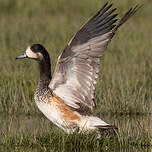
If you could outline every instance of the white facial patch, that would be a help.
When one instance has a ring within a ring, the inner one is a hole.
[[[30,48],[30,46],[28,46],[26,50],[26,53],[27,57],[31,58],[36,59],[38,58],[37,54],[33,52]]]

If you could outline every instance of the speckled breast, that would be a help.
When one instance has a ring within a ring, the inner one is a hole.
[[[50,120],[59,127],[66,131],[70,129],[73,129],[77,127],[77,125],[81,119],[79,114],[71,110],[65,103],[61,98],[54,94],[48,93],[44,95],[42,96],[44,97],[40,97],[39,95],[39,99],[35,94],[36,101],[35,101],[38,107],[43,114]]]

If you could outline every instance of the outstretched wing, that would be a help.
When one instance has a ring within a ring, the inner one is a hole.
[[[114,13],[117,8],[111,9],[112,5],[107,3],[77,32],[73,39],[69,42],[67,46],[59,57],[57,63],[54,74],[52,80],[49,85],[53,92],[57,95],[64,100],[67,105],[76,110],[80,110],[83,107],[91,109],[95,106],[94,97],[94,92],[96,81],[98,77],[99,68],[100,62],[100,57],[102,57],[107,46],[114,34],[118,27],[128,20],[138,9],[140,7],[131,8],[123,17],[118,24],[115,24],[117,20],[116,18],[117,14]]]

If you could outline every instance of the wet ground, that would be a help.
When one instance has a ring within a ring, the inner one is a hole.
[[[117,151],[150,151],[151,149],[149,145],[142,145],[142,143],[140,148],[138,144],[138,140],[139,142],[148,140],[148,138],[150,138],[152,134],[152,115],[132,116],[126,115],[122,115],[124,116],[102,116],[102,119],[106,121],[107,122],[115,124],[119,128],[118,130],[121,140],[123,136],[124,143],[126,141],[130,141],[130,143],[128,147],[123,147],[125,148],[120,149],[116,147],[114,149]],[[6,115],[1,115],[0,118],[0,130],[1,140],[2,140],[8,136],[13,137],[17,135],[22,136],[22,134],[25,135],[38,135],[43,136],[43,134],[49,134],[49,132],[53,129],[57,130],[58,131],[55,126],[50,123],[43,115],[35,116],[27,116],[23,115],[17,116],[12,116],[7,117]],[[24,147],[18,147],[19,150],[21,148],[24,152]],[[1,146],[3,146],[2,143]]]

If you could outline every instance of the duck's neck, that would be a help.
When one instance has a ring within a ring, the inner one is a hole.
[[[40,74],[40,78],[38,86],[38,90],[42,90],[46,88],[48,88],[48,86],[51,80],[51,68],[50,61],[41,60],[40,62],[39,60],[39,66]]]

